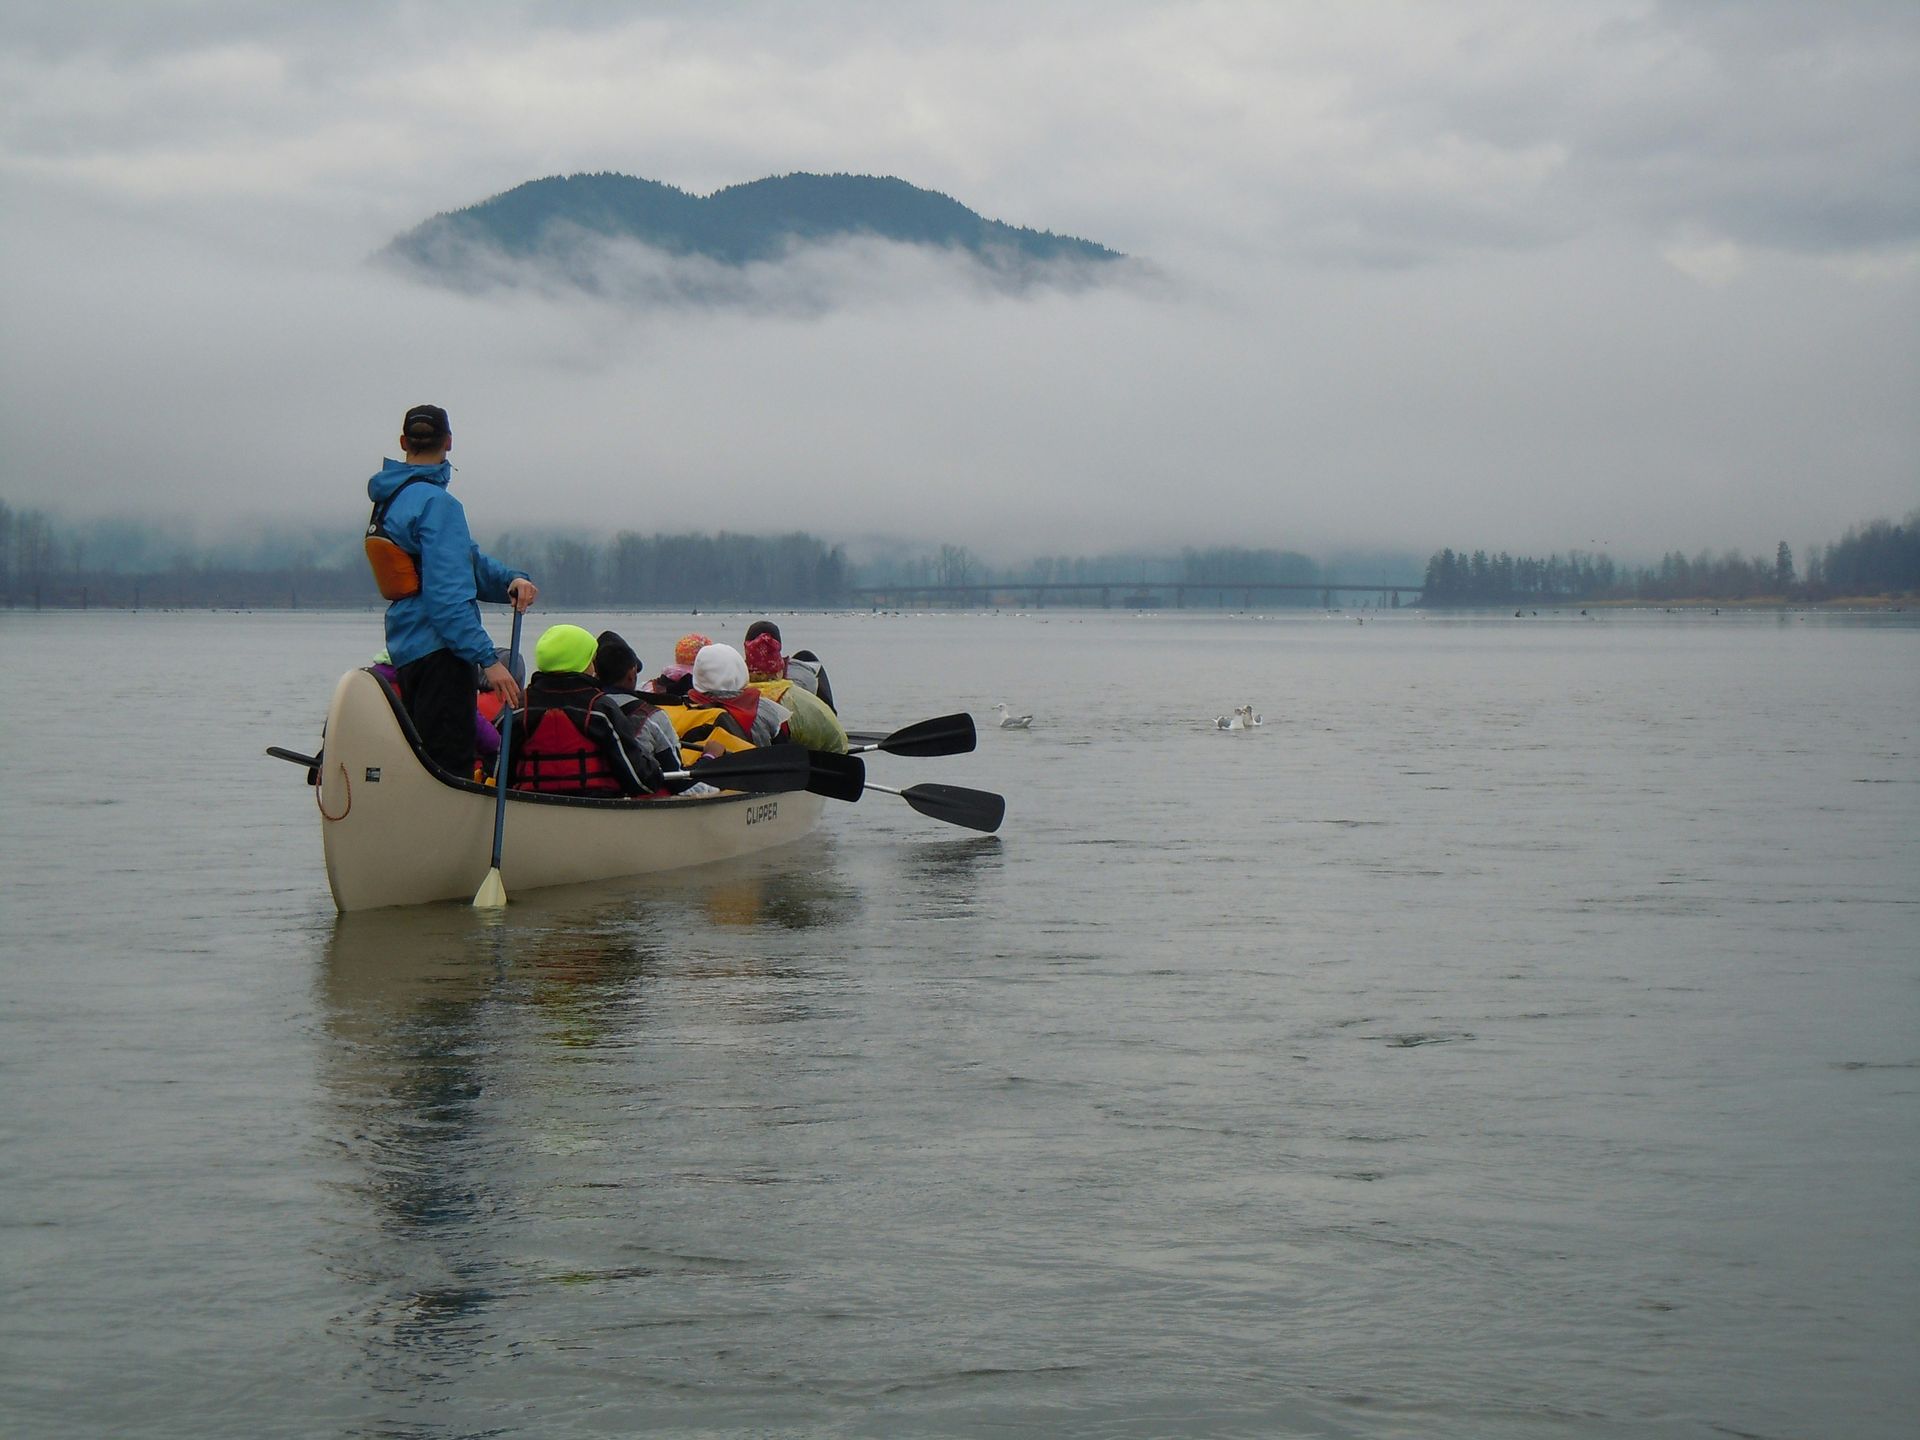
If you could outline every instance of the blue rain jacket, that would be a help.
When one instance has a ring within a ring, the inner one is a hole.
[[[481,552],[472,540],[462,504],[448,492],[451,464],[418,465],[387,459],[367,487],[370,500],[377,504],[394,495],[406,481],[418,476],[426,482],[410,486],[392,502],[385,519],[386,532],[402,548],[417,557],[422,581],[421,594],[389,603],[384,623],[391,664],[401,667],[443,648],[484,667],[495,661],[495,645],[480,620],[479,601],[506,603],[509,582],[526,576]]]

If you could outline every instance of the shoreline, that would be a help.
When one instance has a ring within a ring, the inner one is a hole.
[[[1394,610],[1363,610],[1367,617],[1392,614],[1512,616],[1517,610],[1528,617],[1596,612],[1715,613],[1724,610],[1745,613],[1902,613],[1910,608],[1920,610],[1920,595],[1837,597],[1820,601],[1750,598],[1738,600],[1695,598],[1662,601],[1618,599],[1561,602],[1543,610],[1529,603],[1446,606],[1403,605]],[[569,608],[596,613],[680,615],[751,613],[784,614],[870,614],[1045,613],[1046,609],[1062,615],[1140,613],[1136,607],[1060,606],[887,607],[883,613],[864,606],[718,603],[695,606],[642,606],[598,602]],[[133,614],[380,614],[384,605],[351,603],[167,605],[43,603],[0,607],[0,614],[70,613]],[[1242,616],[1248,612],[1237,607],[1191,607],[1178,611],[1155,608],[1153,614]],[[1351,607],[1301,607],[1280,607],[1275,614],[1311,615],[1359,613]]]
[[[1896,594],[1892,595],[1838,596],[1819,600],[1782,598],[1777,596],[1719,599],[1703,597],[1663,600],[1626,599],[1580,602],[1584,608],[1663,610],[1735,609],[1744,610],[1811,611],[1828,610],[1880,610],[1899,611],[1910,605],[1920,606],[1920,595]]]

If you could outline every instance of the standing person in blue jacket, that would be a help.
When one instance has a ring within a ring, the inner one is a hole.
[[[366,487],[374,507],[367,533],[366,552],[388,606],[385,621],[387,648],[396,671],[399,692],[430,759],[460,779],[473,775],[474,757],[475,671],[514,708],[523,704],[522,688],[499,658],[480,617],[479,601],[506,602],[523,612],[539,594],[532,580],[480,551],[471,538],[463,506],[448,490],[452,469],[446,458],[453,441],[445,409],[421,404],[406,411],[401,439],[405,460],[386,459]]]

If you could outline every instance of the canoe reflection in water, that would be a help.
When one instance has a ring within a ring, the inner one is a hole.
[[[375,1391],[425,1396],[453,1382],[473,1354],[485,1347],[485,1317],[503,1277],[497,1259],[477,1241],[499,1204],[492,1182],[482,1107],[487,1087],[486,1011],[502,977],[499,967],[476,942],[475,925],[447,908],[340,918],[333,928],[323,973],[326,1036],[324,1090],[334,1112],[322,1131],[342,1158],[344,1170],[333,1191],[338,1242],[324,1258],[341,1284],[341,1303],[330,1328],[348,1352],[343,1363],[373,1369],[368,1381]]]
[[[846,976],[840,934],[859,917],[861,900],[829,860],[801,868],[760,857],[643,881],[532,891],[501,913],[448,905],[341,915],[330,929],[321,966],[326,1140],[339,1159],[325,1264],[340,1284],[331,1329],[383,1425],[408,1425],[434,1395],[463,1407],[513,1390],[490,1373],[537,1332],[553,1337],[600,1324],[633,1322],[631,1285],[641,1273],[699,1274],[710,1264],[651,1234],[663,1196],[673,1212],[702,1177],[769,1162],[716,1153],[710,1108],[761,1133],[790,1112],[778,1078],[781,1025],[817,1034],[821,1016],[842,1007]],[[617,1320],[583,1298],[625,1277]]]

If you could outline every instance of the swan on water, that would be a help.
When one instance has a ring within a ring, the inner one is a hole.
[[[1030,729],[1034,717],[1031,713],[1016,716],[1011,714],[1008,706],[1004,703],[996,703],[993,708],[1000,716],[999,727],[1005,729]]]

